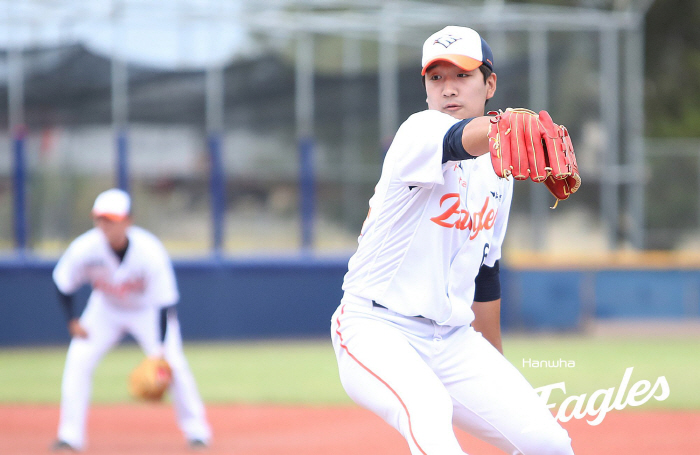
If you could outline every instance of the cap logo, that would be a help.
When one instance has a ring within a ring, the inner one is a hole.
[[[436,39],[433,44],[439,44],[447,48],[451,45],[455,43],[457,41],[463,39],[459,37],[455,37],[452,35],[445,35],[447,36],[442,36]]]

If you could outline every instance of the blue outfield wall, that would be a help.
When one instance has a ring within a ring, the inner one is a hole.
[[[329,259],[297,257],[283,259],[174,261],[181,295],[179,314],[184,338],[188,340],[223,340],[286,337],[329,337],[330,318],[342,296],[341,283],[347,268],[347,258]],[[502,267],[503,304],[502,319],[504,330],[565,331],[580,330],[586,320],[624,318],[700,318],[700,270],[527,270]],[[54,261],[25,260],[0,260],[0,345],[34,345],[67,343],[68,339],[64,316],[57,300],[51,278]],[[86,287],[79,292],[78,301],[83,306],[90,290]]]
[[[181,296],[178,311],[183,338],[193,340],[209,340],[329,336],[331,317],[342,296],[341,283],[347,268],[347,259],[328,260],[308,258],[278,260],[227,260],[173,261]],[[47,344],[69,341],[63,312],[59,305],[51,275],[55,261],[0,261],[0,345]],[[82,310],[89,294],[89,288],[83,287],[76,299]]]

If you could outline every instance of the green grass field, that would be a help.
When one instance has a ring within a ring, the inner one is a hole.
[[[626,339],[587,338],[582,336],[508,336],[503,339],[506,356],[535,387],[560,382],[566,382],[566,394],[554,391],[551,401],[561,402],[565,396],[591,393],[599,389],[618,388],[626,368],[634,367],[631,383],[646,379],[653,384],[659,376],[665,376],[670,386],[670,397],[662,403],[652,400],[641,407],[645,409],[685,409],[700,410],[700,394],[696,394],[700,378],[700,338]],[[336,364],[330,340],[321,340],[218,343],[214,344],[186,343],[185,351],[203,397],[207,403],[285,404],[328,405],[351,404],[339,382]],[[60,383],[66,346],[45,348],[0,348],[0,404],[17,403],[59,403]],[[97,403],[119,403],[129,401],[126,384],[128,373],[143,357],[134,344],[126,344],[110,352],[96,370],[92,400]],[[574,368],[541,368],[523,367],[523,359],[556,361],[560,359],[575,362]]]

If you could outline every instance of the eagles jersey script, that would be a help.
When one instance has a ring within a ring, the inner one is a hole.
[[[63,294],[73,294],[84,284],[89,283],[93,289],[90,299],[98,299],[115,307],[125,309],[143,309],[149,306],[157,308],[175,304],[179,299],[175,275],[167,253],[161,242],[152,233],[132,225],[127,232],[129,243],[125,256],[121,262],[110,246],[104,234],[97,228],[91,229],[74,240],[58,262],[53,273],[54,282]]]
[[[444,135],[459,120],[433,109],[413,114],[400,127],[386,155],[380,180],[369,203],[370,210],[361,232],[358,249],[349,262],[349,271],[345,276],[343,288],[345,292],[368,299],[406,316],[423,316],[443,325],[457,326],[470,324],[474,318],[472,308],[476,277],[482,264],[492,267],[501,255],[501,246],[505,235],[513,189],[513,179],[500,179],[494,172],[488,153],[475,159],[442,162]]]

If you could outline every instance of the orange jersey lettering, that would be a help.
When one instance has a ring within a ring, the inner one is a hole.
[[[484,204],[480,211],[475,213],[470,214],[467,210],[460,208],[461,202],[459,193],[446,193],[440,200],[440,208],[447,200],[453,200],[452,204],[441,214],[430,219],[430,220],[443,227],[472,231],[469,237],[470,241],[477,237],[482,230],[489,230],[493,228],[497,212],[493,209],[488,210],[488,206],[489,198],[486,196]]]

